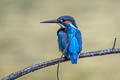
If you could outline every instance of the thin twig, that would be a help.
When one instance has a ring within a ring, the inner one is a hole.
[[[117,37],[116,39],[115,37],[114,42],[112,49],[115,49]]]
[[[39,64],[36,64],[32,66],[26,68],[17,72],[15,72],[11,74],[6,77],[5,77],[1,80],[13,80],[25,75],[29,73],[43,68],[54,65],[59,63],[60,60],[60,63],[65,62],[70,60],[66,60],[63,56],[63,58],[58,58],[48,61],[43,62]],[[89,52],[81,53],[79,57],[81,60],[81,58],[85,58],[94,56],[98,56],[111,54],[115,54],[120,53],[120,48],[115,48],[117,49],[107,49],[96,51]]]
[[[59,80],[59,70],[60,60],[57,66],[57,80]],[[63,56],[63,54],[62,54],[60,58],[64,57]]]
[[[58,63],[57,68],[57,80],[59,80],[59,64],[61,63]]]

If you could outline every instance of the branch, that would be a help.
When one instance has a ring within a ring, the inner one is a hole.
[[[24,68],[24,69],[17,72],[12,73],[6,77],[5,77],[1,80],[13,80],[25,75],[31,72],[33,72],[40,69],[54,65],[59,63],[60,61],[60,63],[65,62],[70,60],[66,60],[63,56],[63,58],[58,58],[48,61],[43,62],[39,64],[36,64],[32,66],[30,66],[26,68]],[[115,48],[117,49],[113,48],[115,49],[108,49],[96,51],[88,52],[81,53],[79,56],[80,59],[83,58],[91,57],[96,56],[98,56],[110,54],[115,54],[120,53],[120,48]]]

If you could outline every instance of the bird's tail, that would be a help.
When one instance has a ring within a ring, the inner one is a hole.
[[[77,64],[77,58],[78,54],[74,55],[76,54],[74,54],[70,56],[70,61],[71,59],[72,64]]]

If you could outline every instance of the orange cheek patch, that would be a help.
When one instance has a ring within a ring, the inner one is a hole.
[[[65,21],[65,23],[69,24],[73,22],[70,21]]]

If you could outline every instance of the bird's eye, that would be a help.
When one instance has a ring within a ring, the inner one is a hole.
[[[61,19],[57,20],[61,23],[65,21],[66,20]]]

